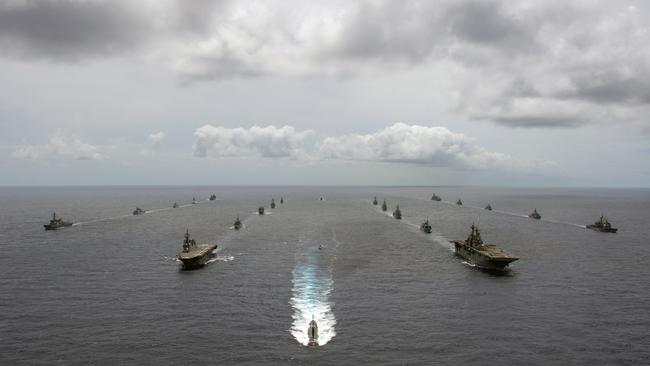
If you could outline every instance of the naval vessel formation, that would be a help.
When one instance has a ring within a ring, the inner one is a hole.
[[[478,227],[472,223],[467,239],[461,240],[455,240],[451,241],[454,247],[454,254],[473,264],[476,268],[492,271],[504,272],[508,270],[510,264],[520,259],[493,244],[484,243]],[[215,256],[218,245],[209,243],[199,244],[190,236],[189,229],[187,229],[184,238],[181,251],[177,254],[177,258],[181,264],[183,270],[191,270],[203,267]],[[606,216],[601,215],[599,219],[592,224],[586,225],[585,228],[606,233],[615,233],[619,230],[613,227]],[[72,226],[73,222],[65,221],[54,213],[49,223],[44,225],[45,230],[55,230]],[[312,347],[318,347],[318,323],[312,318],[307,329],[309,340],[307,346]],[[418,228],[424,233],[429,234],[433,233],[433,227],[428,217]],[[398,220],[402,220],[403,214],[398,204],[392,213],[392,217]],[[231,227],[235,230],[240,230],[244,227],[238,215]],[[535,208],[528,217],[541,221],[541,215]],[[132,215],[143,215],[149,212],[137,206]],[[442,197],[433,194],[430,200],[436,202],[442,202]],[[382,211],[388,211],[388,205],[385,198],[381,206]],[[257,213],[264,216],[265,207],[259,206]],[[372,198],[372,205],[377,206],[379,202],[376,196]],[[213,194],[209,196],[208,201],[215,201],[217,196]],[[275,200],[271,198],[270,208],[276,208]],[[492,206],[489,202],[484,209],[492,212]],[[194,196],[190,204],[199,204],[198,200]],[[460,198],[455,203],[462,207],[463,203]],[[182,207],[178,203],[174,202],[172,208]],[[280,197],[279,203],[284,205],[284,198]],[[320,201],[324,201],[324,197],[320,197]],[[318,249],[323,249],[322,244]],[[159,210],[149,211],[154,212]]]

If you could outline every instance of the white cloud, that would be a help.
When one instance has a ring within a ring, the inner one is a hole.
[[[151,148],[154,150],[158,150],[160,147],[162,142],[165,138],[166,137],[165,133],[161,131],[162,132],[153,133],[149,135],[149,139],[151,142]]]
[[[48,143],[41,145],[23,145],[14,151],[13,156],[17,158],[33,160],[44,158],[64,158],[78,160],[97,160],[105,157],[99,152],[97,147],[84,142],[78,136],[68,136],[58,133],[51,137]]]
[[[197,129],[194,133],[197,140],[193,147],[194,156],[201,157],[213,156],[218,157],[253,157],[276,158],[301,158],[305,156],[303,147],[305,140],[314,132],[310,130],[302,131],[296,131],[294,127],[290,126],[277,127],[272,125],[264,127],[254,126],[250,128],[230,128],[218,126],[206,125]]]
[[[320,147],[320,156],[324,158],[350,160],[407,163],[439,167],[447,167],[455,169],[480,169],[535,170],[544,167],[552,167],[554,163],[542,162],[530,162],[514,158],[502,153],[492,152],[475,145],[473,140],[462,134],[453,132],[444,127],[430,127],[397,123],[375,133],[363,135],[357,134],[350,134],[337,137],[328,137],[323,140]]]

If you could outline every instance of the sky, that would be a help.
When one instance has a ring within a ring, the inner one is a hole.
[[[555,2],[542,0],[364,1],[111,0],[0,0],[0,185],[428,185],[650,187],[650,2],[582,0]]]

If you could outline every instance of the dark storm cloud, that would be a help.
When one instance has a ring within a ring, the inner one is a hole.
[[[0,1],[0,42],[5,54],[12,54],[23,57],[34,56],[58,60],[73,61],[90,56],[112,55],[123,52],[133,47],[143,40],[145,34],[151,30],[143,15],[134,11],[123,2],[58,1],[52,0],[34,1],[36,0],[18,1]]]
[[[488,120],[501,125],[509,127],[524,128],[533,128],[537,127],[548,128],[566,128],[577,127],[584,123],[582,121],[565,117],[559,117],[536,115],[531,115],[527,116],[478,116],[474,119],[483,120]]]
[[[575,89],[572,91],[563,93],[559,95],[561,97],[583,99],[598,103],[617,104],[621,103],[647,105],[650,105],[650,75],[644,73],[637,69],[632,73],[625,75],[615,70],[599,70],[586,74],[577,75],[572,78],[572,85]]]

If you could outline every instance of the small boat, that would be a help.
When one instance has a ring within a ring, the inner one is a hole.
[[[461,200],[462,199],[458,199],[456,203],[457,205],[462,206],[463,204]]]
[[[198,202],[195,197],[193,197],[192,202],[192,204],[197,204]]]
[[[430,234],[432,231],[432,227],[430,224],[428,219],[423,223],[421,224],[420,229],[422,231],[428,234]]]
[[[387,211],[387,205],[385,200],[384,200],[382,205],[381,207],[382,211]]]
[[[258,209],[258,214],[260,215],[264,215],[264,207],[262,206],[261,205]]]
[[[187,229],[184,238],[183,247],[182,251],[176,256],[182,263],[184,269],[195,269],[204,266],[209,259],[214,256],[213,251],[217,248],[217,244],[196,244],[195,240],[190,238],[189,232]]]
[[[146,211],[138,207],[135,207],[137,208],[133,211],[133,215],[141,215],[146,213]]]
[[[56,230],[61,228],[66,227],[72,226],[72,222],[68,222],[64,221],[56,216],[56,213],[53,213],[53,216],[49,224],[44,224],[45,231],[46,230]]]
[[[492,211],[492,208],[490,204],[488,204],[485,208],[485,210]]]
[[[431,198],[431,200],[436,201],[441,201],[441,197],[438,196],[434,193]]]
[[[375,196],[372,202],[373,205],[378,205],[378,202],[376,197]]]
[[[272,200],[270,206],[271,209],[274,209],[276,206],[274,199],[272,197]]]
[[[241,221],[240,220],[239,216],[238,215],[233,225],[234,229],[237,230],[241,229],[242,225]]]
[[[393,217],[396,219],[401,220],[402,216],[401,209],[400,211],[399,205],[397,205],[395,211],[393,213]]]
[[[318,341],[318,326],[316,322],[313,318],[313,316],[312,315],[312,319],[309,324],[307,332],[308,334],[309,339],[308,344],[309,347],[317,347],[319,346]]]
[[[284,202],[283,197],[281,197],[280,202],[280,204],[283,204]]]
[[[212,194],[209,198],[210,202],[211,201],[217,200],[215,199],[217,198],[215,194]]]
[[[530,218],[537,219],[537,220],[541,219],[542,216],[538,213],[536,209],[534,209],[534,211],[530,214],[527,216]]]
[[[173,208],[177,208],[180,206],[175,202],[172,207]]]
[[[613,228],[611,224],[605,216],[601,215],[600,219],[593,224],[585,226],[587,227],[585,228],[591,229],[597,231],[611,233],[616,233],[618,229],[617,228]]]

